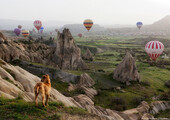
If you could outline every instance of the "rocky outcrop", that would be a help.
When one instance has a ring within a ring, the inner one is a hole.
[[[94,89],[89,87],[92,87],[95,83],[93,79],[86,73],[83,74],[79,76],[68,73],[61,70],[59,70],[52,68],[47,67],[38,65],[36,65],[22,61],[18,60],[16,60],[12,62],[13,64],[18,65],[23,68],[29,72],[38,76],[42,75],[43,74],[49,74],[51,76],[51,80],[54,80],[59,82],[60,81],[66,82],[69,83],[68,91],[73,91],[77,89],[78,89],[82,91],[84,91],[85,94],[92,99],[93,99],[93,98],[97,93],[98,92]],[[71,84],[72,83],[74,84]]]
[[[153,115],[149,114],[150,113],[146,113],[142,116],[141,120],[147,120],[154,119]]]
[[[89,87],[92,87],[95,83],[93,79],[86,73],[83,74],[77,77],[77,79],[75,83],[77,84],[71,84],[70,82],[68,89],[68,91],[73,91],[77,89],[83,91],[85,95],[86,95],[91,99],[93,99],[96,94],[97,96],[97,91],[94,89]]]
[[[150,106],[151,108],[150,113],[152,114],[156,114],[160,112],[161,111],[165,111],[166,109],[170,109],[170,100],[169,102],[167,101],[155,101],[151,103]]]
[[[83,93],[89,97],[89,98],[93,100],[94,96],[97,95],[98,92],[96,92],[98,91],[92,88],[88,88],[83,86],[79,88],[81,89],[80,90],[85,92]]]
[[[123,60],[116,68],[114,71],[113,76],[113,78],[122,83],[126,83],[126,85],[129,85],[131,81],[135,81],[139,82],[140,80],[140,76],[137,69],[135,61],[131,54],[128,52],[127,51],[126,55]]]
[[[6,38],[2,32],[0,32],[0,43],[4,42],[6,39]]]
[[[34,96],[33,89],[36,83],[39,82],[40,82],[40,78],[32,74],[17,66],[15,66],[8,64],[2,60],[0,58],[0,95],[12,99],[10,98],[15,98],[19,96],[17,95],[21,95],[25,101],[30,101],[28,102],[34,101]],[[72,98],[66,97],[60,93],[55,89],[52,88],[50,99],[52,101],[57,101],[62,102],[67,106],[77,106],[82,107]],[[39,101],[41,98],[42,97],[39,97]]]
[[[18,59],[25,61],[33,62],[38,63],[44,64],[55,67],[59,67],[61,69],[87,69],[87,67],[85,63],[82,59],[81,56],[81,52],[80,50],[74,42],[74,40],[69,30],[64,28],[63,33],[58,33],[58,35],[57,48],[56,46],[54,47],[50,46],[40,43],[36,43],[35,41],[21,40],[17,36],[17,39],[13,37],[14,38],[10,37],[11,40],[3,42],[5,38],[4,36],[0,34],[0,39],[2,39],[2,41],[0,45],[0,52],[1,50],[0,58],[8,62]]]
[[[78,77],[79,76],[75,75],[69,73],[56,68],[57,69],[53,68],[47,66],[35,64],[29,63],[25,61],[18,60],[14,60],[12,63],[12,64],[17,65],[21,67],[31,73],[35,75],[39,76],[43,74],[49,74],[51,77],[51,79],[56,81],[57,82],[61,81],[71,83],[76,83],[76,82],[78,78]]]
[[[1,50],[0,58],[7,62],[10,62],[14,60],[19,59],[25,61],[33,62],[38,63],[54,66],[54,67],[56,66],[57,68],[57,65],[51,60],[53,56],[54,52],[55,49],[44,44],[36,43],[30,44],[26,44],[18,43],[10,41],[6,41],[5,43],[1,43],[0,46],[0,52]]]
[[[56,51],[55,51],[54,55],[53,60],[60,68],[61,69],[86,69],[87,67],[85,63],[82,59],[81,56],[81,52],[80,48],[78,48],[74,41],[74,40],[69,30],[70,29],[65,29],[64,28],[63,33],[58,32],[57,45]]]
[[[94,59],[92,54],[88,48],[87,49],[85,53],[82,57],[85,61],[86,60],[93,61]]]
[[[140,119],[144,118],[149,120],[149,118],[155,118],[151,115],[153,110],[155,111],[160,110],[165,110],[170,109],[170,103],[167,101],[161,102],[155,102],[151,103],[151,106],[154,104],[154,107],[151,107],[150,106],[147,102],[143,101],[137,108],[131,109],[124,111],[120,112],[108,109],[103,108],[99,106],[94,106],[94,103],[88,96],[84,95],[77,95],[79,96],[75,96],[74,98],[79,104],[85,108],[86,108],[89,113],[95,114],[99,116],[104,119],[111,120],[142,120]],[[161,103],[161,106],[163,107],[160,107],[160,103]],[[156,108],[156,109],[154,108],[155,106]]]
[[[79,84],[79,86],[90,87],[92,87],[95,83],[93,79],[86,73],[85,73],[81,75],[80,75],[76,82],[76,84]]]

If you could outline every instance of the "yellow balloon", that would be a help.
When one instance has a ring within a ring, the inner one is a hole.
[[[93,21],[91,19],[87,19],[83,21],[85,22],[83,23],[87,30],[89,31],[93,25]]]
[[[29,35],[29,30],[22,30],[22,34],[24,37],[28,37]]]

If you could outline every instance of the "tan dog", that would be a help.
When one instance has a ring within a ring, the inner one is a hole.
[[[38,106],[38,102],[37,98],[39,93],[41,93],[42,99],[42,103],[44,107],[48,105],[48,101],[50,94],[51,89],[51,85],[50,78],[48,74],[44,75],[43,74],[41,81],[42,82],[37,83],[34,88],[35,98],[35,102],[36,106]],[[46,100],[45,102],[45,98],[46,96]]]

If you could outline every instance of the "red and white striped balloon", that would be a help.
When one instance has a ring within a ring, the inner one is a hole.
[[[157,61],[156,60],[162,53],[164,49],[164,46],[161,42],[157,41],[151,41],[147,43],[145,47],[145,50],[153,61]]]
[[[34,23],[34,25],[38,31],[39,31],[42,26],[42,22],[39,20],[35,20]]]

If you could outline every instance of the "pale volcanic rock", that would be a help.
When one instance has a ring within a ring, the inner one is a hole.
[[[86,60],[93,61],[94,59],[92,54],[88,48],[87,49],[85,53],[82,57],[85,61]]]
[[[118,65],[114,71],[113,76],[114,79],[121,82],[122,83],[126,83],[124,84],[129,85],[131,81],[135,81],[139,82],[140,80],[140,76],[137,69],[135,61],[131,54],[128,52],[127,52],[122,62]]]
[[[57,45],[56,50],[54,54],[53,61],[58,65],[60,69],[87,69],[87,67],[85,63],[82,59],[81,56],[81,52],[80,48],[78,48],[74,41],[74,39],[71,34],[69,30],[70,29],[64,29],[62,33],[58,32],[57,43]]]

